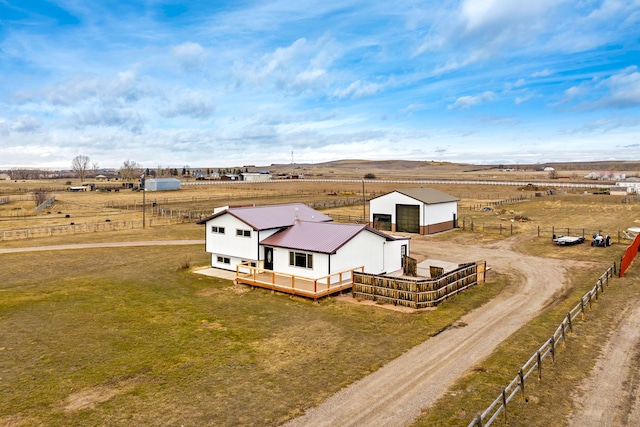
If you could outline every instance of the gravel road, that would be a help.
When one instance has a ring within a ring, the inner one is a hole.
[[[497,345],[539,313],[564,287],[565,261],[527,256],[511,251],[515,241],[513,237],[499,242],[466,244],[466,239],[457,237],[450,241],[434,243],[428,236],[412,236],[410,252],[420,260],[425,257],[455,262],[487,261],[487,266],[498,272],[510,274],[514,279],[514,286],[493,300],[463,317],[458,324],[463,326],[450,328],[420,344],[368,376],[341,390],[319,406],[309,409],[305,415],[287,422],[284,426],[405,426],[411,424],[420,414],[422,409],[430,406],[463,374],[491,354]]]
[[[205,244],[205,240],[167,240],[165,241],[145,241],[123,242],[109,242],[97,243],[75,244],[28,247],[6,248],[0,248],[0,254],[7,253],[32,252],[37,251],[67,250],[97,248],[122,247],[152,246],[175,245],[188,245]]]

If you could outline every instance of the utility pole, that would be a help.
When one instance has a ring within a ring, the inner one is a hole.
[[[362,186],[363,202],[363,219],[368,225],[368,220],[366,217],[366,206],[365,187],[365,182],[363,178],[362,182]]]
[[[145,177],[146,173],[143,171],[140,182],[140,188],[143,193],[142,213],[143,225],[143,229],[147,228],[146,227],[146,188]]]

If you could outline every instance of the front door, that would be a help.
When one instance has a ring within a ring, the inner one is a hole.
[[[266,247],[265,245],[264,250],[264,269],[267,270],[273,270],[273,248],[271,247]]]

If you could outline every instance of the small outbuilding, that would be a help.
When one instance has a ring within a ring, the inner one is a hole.
[[[147,179],[145,185],[145,189],[148,191],[159,191],[180,190],[181,183],[180,180],[173,178],[155,178],[151,179]]]
[[[242,181],[251,182],[263,182],[271,180],[271,175],[268,173],[248,173],[246,172],[241,174],[242,177]]]
[[[436,233],[457,228],[457,209],[459,199],[455,197],[431,188],[415,188],[394,191],[370,200],[370,223],[374,229],[386,231],[413,233],[424,235]]]

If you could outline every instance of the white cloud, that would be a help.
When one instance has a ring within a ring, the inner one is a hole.
[[[609,106],[620,107],[622,108],[640,106],[640,74],[637,70],[637,66],[632,66],[619,73],[615,74],[599,83],[598,86],[605,87],[609,90],[609,95],[602,101]]]
[[[377,93],[384,87],[380,84],[369,82],[363,82],[358,80],[351,83],[348,87],[341,90],[335,90],[335,96],[340,99],[348,98],[357,99],[366,97],[371,96]]]
[[[207,51],[200,44],[192,42],[186,42],[171,48],[171,53],[183,69],[187,70],[191,70],[199,68],[203,65],[207,55]]]
[[[569,88],[564,91],[564,99],[558,104],[564,104],[572,102],[577,102],[579,107],[584,109],[607,108],[631,108],[640,106],[640,73],[637,69],[637,66],[631,66],[606,78],[594,79]]]
[[[160,114],[165,117],[172,118],[182,116],[189,117],[195,119],[206,119],[213,115],[215,111],[215,106],[212,100],[207,94],[188,90],[173,91],[167,100],[170,106],[160,109]]]
[[[562,2],[555,0],[540,0],[534,1],[508,0],[465,0],[462,6],[462,15],[466,23],[466,30],[469,32],[475,32],[479,30],[490,31],[494,33],[500,33],[505,31],[510,28],[518,27],[520,23],[530,22],[544,16],[550,10]]]
[[[463,96],[458,98],[454,103],[449,105],[447,109],[454,110],[468,109],[472,107],[483,103],[492,101],[496,98],[496,94],[492,91],[488,91],[481,94],[473,96]]]
[[[521,104],[531,99],[535,96],[533,93],[529,93],[522,96],[519,96],[514,99],[514,103],[517,105]]]
[[[540,77],[546,77],[552,75],[553,73],[552,71],[548,69],[543,69],[545,70],[538,71],[531,74],[531,76],[535,78]]]
[[[249,82],[263,91],[272,88],[289,93],[298,94],[314,92],[318,90],[325,90],[329,78],[329,69],[335,58],[338,50],[329,39],[321,38],[312,42],[304,38],[299,38],[287,46],[277,48],[263,55],[259,59],[251,61],[241,60],[236,61],[233,67],[235,75],[239,82]]]
[[[42,122],[34,117],[27,114],[23,114],[11,122],[7,123],[7,130],[15,132],[33,132],[37,130],[42,126]]]

